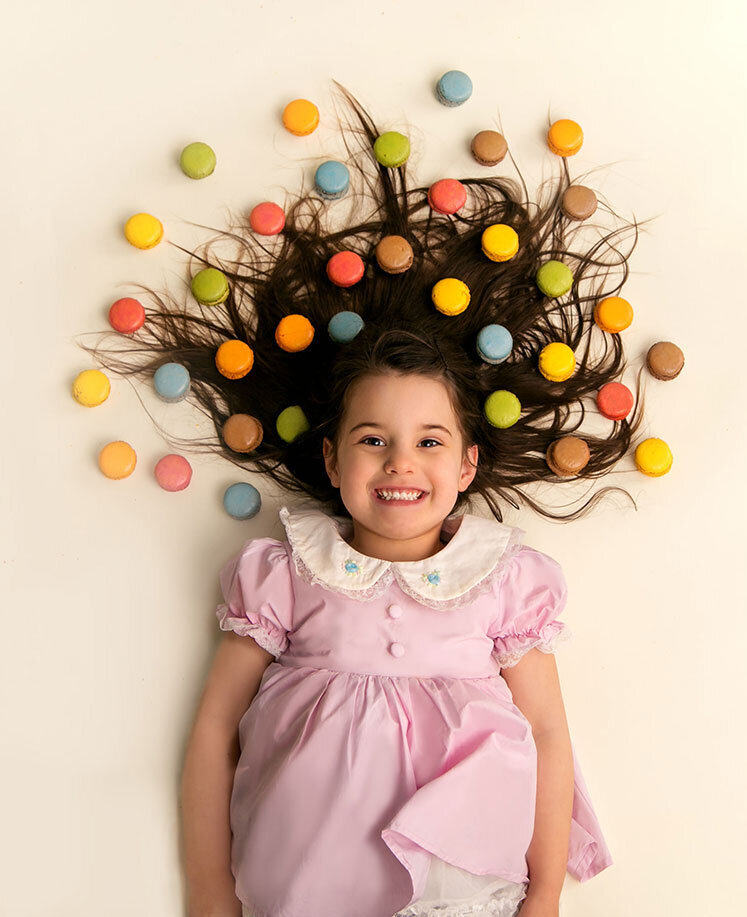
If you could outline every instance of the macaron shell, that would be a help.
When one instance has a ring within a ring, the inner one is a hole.
[[[275,329],[275,340],[279,347],[287,352],[295,353],[306,349],[313,341],[315,330],[308,318],[299,314],[290,314],[282,318]]]
[[[317,127],[319,123],[319,110],[313,102],[305,99],[296,99],[287,104],[283,112],[282,118],[283,124],[288,131],[297,136],[305,136],[312,133]]]
[[[133,298],[125,297],[117,300],[111,305],[108,315],[110,325],[118,332],[129,334],[136,332],[145,322],[145,310],[141,303]]]
[[[186,367],[179,363],[172,362],[161,365],[155,372],[153,378],[156,393],[166,402],[178,402],[185,398],[190,390],[191,380],[190,375]]]
[[[246,482],[239,482],[229,486],[224,493],[223,500],[224,509],[232,518],[243,521],[251,518],[259,513],[262,504],[261,495],[254,486]]]
[[[479,164],[486,166],[494,166],[504,159],[508,150],[508,145],[502,134],[491,130],[477,132],[471,143],[471,151],[474,158]]]
[[[551,444],[546,453],[546,462],[552,471],[559,477],[573,477],[582,471],[588,463],[590,458],[590,451],[586,441],[578,437],[569,435],[562,437]]]
[[[316,170],[314,180],[316,190],[322,196],[330,200],[339,199],[347,193],[350,182],[349,170],[345,164],[334,160],[328,160],[320,165]]]
[[[577,153],[581,148],[583,141],[583,131],[578,123],[569,119],[560,119],[553,123],[549,129],[547,136],[547,143],[552,152],[562,157],[566,157]]]
[[[106,477],[116,481],[130,476],[136,467],[137,457],[134,449],[126,441],[115,441],[107,444],[100,452],[98,458],[99,468]]]
[[[661,341],[652,345],[647,354],[646,361],[648,369],[655,378],[662,381],[670,381],[678,376],[684,366],[685,360],[683,351],[673,342]]]
[[[377,245],[375,251],[375,257],[380,268],[388,274],[398,274],[403,273],[411,267],[414,258],[412,246],[404,237],[397,235],[389,235],[382,238]]]
[[[597,394],[596,400],[599,411],[607,418],[617,421],[622,420],[627,417],[633,407],[634,401],[634,396],[628,387],[618,382],[609,382],[602,387]]]
[[[566,294],[573,286],[573,273],[567,265],[560,261],[554,259],[548,261],[541,265],[536,274],[536,283],[543,294],[551,298],[555,298]]]
[[[236,339],[223,342],[218,348],[215,357],[215,364],[220,373],[225,377],[233,380],[243,378],[251,371],[254,361],[254,354],[252,349],[246,342]]]
[[[363,259],[356,252],[345,251],[334,254],[328,261],[326,268],[327,275],[331,282],[340,287],[346,288],[352,286],[361,280],[365,271],[365,265]]]
[[[251,415],[238,413],[229,416],[222,427],[222,436],[225,443],[232,451],[240,453],[249,453],[258,447],[263,439],[263,427],[259,420]]]
[[[538,363],[541,374],[551,382],[563,382],[572,376],[576,367],[575,354],[569,346],[561,342],[554,342],[545,346],[540,353]]]
[[[389,131],[380,135],[374,143],[374,154],[378,162],[385,167],[394,168],[404,165],[410,155],[410,140],[404,135],[395,131]]]
[[[108,398],[111,388],[109,379],[104,373],[98,370],[91,369],[83,371],[77,375],[73,383],[72,390],[73,396],[78,403],[87,407],[98,406]]]
[[[566,190],[561,201],[561,210],[568,219],[580,221],[590,218],[596,211],[598,204],[597,197],[593,190],[581,185],[571,185]]]
[[[443,314],[450,316],[461,314],[468,307],[471,296],[468,286],[458,278],[446,278],[437,282],[432,289],[432,300],[436,309]]]
[[[441,214],[450,215],[459,211],[466,202],[466,190],[463,184],[455,179],[441,179],[430,186],[428,193],[428,201],[432,209]]]
[[[497,262],[504,262],[509,260],[517,254],[519,247],[519,240],[518,235],[514,229],[506,224],[493,224],[485,229],[481,238],[482,253],[491,260]]]
[[[276,420],[276,429],[279,435],[284,441],[289,443],[294,441],[298,436],[310,429],[309,423],[302,408],[296,404],[285,408],[278,416]]]
[[[170,492],[177,492],[183,490],[189,485],[192,475],[192,469],[190,463],[183,456],[176,454],[169,454],[160,459],[155,466],[154,475],[159,486],[164,490]]]
[[[144,250],[153,248],[160,242],[163,236],[163,226],[157,218],[147,213],[137,213],[130,217],[125,224],[124,233],[128,242],[135,247]]]
[[[633,320],[633,310],[631,304],[624,298],[617,296],[605,298],[596,304],[594,311],[594,320],[601,329],[609,333],[618,333],[629,327]]]
[[[648,438],[638,445],[635,451],[634,458],[637,469],[650,477],[659,477],[669,472],[673,463],[673,456],[667,443],[659,438]]]
[[[198,180],[206,177],[213,173],[216,163],[216,154],[208,144],[199,141],[188,144],[182,151],[180,158],[180,166],[185,175],[192,179]]]
[[[229,286],[227,278],[223,272],[215,268],[205,268],[194,274],[190,285],[193,296],[200,304],[208,306],[217,306],[226,300],[229,294]]]
[[[521,412],[521,404],[516,395],[506,390],[498,390],[491,393],[486,399],[484,405],[484,414],[489,423],[493,426],[502,429],[512,426],[519,420]]]
[[[272,202],[262,202],[254,207],[250,214],[249,220],[251,228],[255,233],[265,236],[271,236],[279,234],[285,228],[285,215],[283,209],[278,205]]]
[[[357,313],[350,311],[341,311],[334,315],[328,324],[328,332],[331,339],[337,343],[345,344],[351,342],[363,328],[365,323],[361,316]]]
[[[455,107],[461,105],[470,98],[473,90],[473,85],[470,77],[462,71],[456,70],[450,70],[443,74],[436,85],[436,95],[440,102],[448,107]]]
[[[503,325],[491,324],[482,328],[478,334],[477,341],[477,348],[478,356],[486,362],[497,365],[505,361],[511,353],[513,348],[513,339],[511,334]]]

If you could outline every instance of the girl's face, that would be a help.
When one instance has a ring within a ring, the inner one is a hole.
[[[354,543],[359,551],[381,557],[388,552],[410,555],[437,549],[442,522],[452,510],[459,492],[466,490],[476,474],[478,450],[475,444],[464,452],[462,438],[446,387],[440,380],[421,375],[390,373],[359,378],[349,392],[348,407],[338,432],[336,462],[332,458],[332,443],[325,437],[323,449],[326,468],[332,484],[340,489],[341,498],[355,524]],[[417,557],[399,556],[385,559],[422,559]]]

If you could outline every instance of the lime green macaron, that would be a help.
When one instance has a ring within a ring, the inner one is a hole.
[[[567,265],[557,260],[550,260],[541,265],[536,274],[536,283],[542,293],[551,298],[559,297],[565,294],[571,289],[573,282],[573,273]]]
[[[491,425],[502,429],[510,427],[518,421],[521,413],[521,404],[516,395],[506,390],[498,390],[491,393],[486,399],[484,405],[484,414]]]
[[[191,291],[196,300],[203,305],[212,306],[220,304],[227,299],[229,292],[228,278],[219,270],[214,268],[205,268],[194,275],[191,281]]]
[[[194,142],[187,145],[182,151],[180,158],[180,166],[185,175],[193,179],[201,179],[207,177],[214,171],[216,163],[216,155],[210,146],[202,142]]]
[[[285,408],[278,416],[276,420],[276,428],[279,435],[285,442],[292,442],[300,435],[310,429],[309,423],[301,407],[297,405],[293,405]]]
[[[389,131],[380,135],[374,143],[374,153],[377,160],[381,165],[390,168],[396,168],[404,165],[410,155],[410,142],[406,136],[396,131]]]

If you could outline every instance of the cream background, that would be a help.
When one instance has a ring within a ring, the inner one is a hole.
[[[554,525],[524,510],[505,519],[526,529],[528,541],[563,563],[571,591],[565,618],[577,636],[557,654],[574,744],[616,864],[584,886],[568,875],[561,905],[565,917],[719,916],[745,900],[744,573],[744,383],[739,373],[744,303],[738,279],[745,245],[745,14],[740,2],[514,3],[258,3],[133,0],[122,6],[70,0],[16,4],[5,13],[2,249],[6,256],[2,371],[6,435],[2,461],[2,668],[0,912],[4,917],[165,917],[184,913],[178,838],[177,783],[187,732],[219,634],[214,616],[218,567],[249,537],[281,534],[276,512],[283,498],[260,481],[265,498],[262,514],[245,524],[230,519],[220,507],[223,489],[238,478],[230,464],[195,455],[193,483],[182,495],[159,491],[150,468],[168,449],[127,383],[114,377],[111,398],[97,410],[82,409],[68,394],[74,376],[92,364],[74,336],[105,328],[108,305],[140,283],[178,287],[185,275],[181,254],[166,244],[144,253],[127,246],[120,229],[128,215],[143,209],[161,216],[169,239],[189,247],[207,236],[184,220],[222,227],[228,208],[246,208],[313,175],[314,157],[335,151],[331,78],[354,91],[384,128],[411,128],[418,179],[475,173],[465,143],[498,117],[532,190],[553,163],[541,140],[549,117],[575,117],[587,132],[584,148],[571,162],[572,175],[603,166],[597,185],[623,214],[659,217],[640,240],[625,293],[637,310],[625,343],[633,369],[656,339],[674,339],[686,350],[687,368],[673,384],[647,382],[648,434],[665,438],[676,456],[672,473],[651,481],[623,463],[617,479],[637,499],[638,511],[617,497],[572,526]],[[303,141],[285,134],[277,117],[286,101],[299,95],[317,99],[327,126]],[[126,482],[109,482],[96,469],[96,454],[107,441],[121,437],[136,445],[139,467]],[[452,111],[436,103],[431,88],[442,71],[457,67],[470,72],[476,88],[470,103]],[[215,147],[219,167],[209,180],[190,183],[175,165],[180,149],[196,138]],[[145,386],[139,393],[157,421],[188,435],[200,419],[189,407],[162,405]]]

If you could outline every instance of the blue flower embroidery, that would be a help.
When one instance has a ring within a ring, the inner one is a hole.
[[[348,560],[344,562],[344,568],[347,575],[356,575],[361,572],[359,565],[354,561]]]
[[[425,572],[422,576],[423,581],[429,585],[434,586],[438,586],[440,582],[440,576],[438,571],[434,570],[426,574]]]

